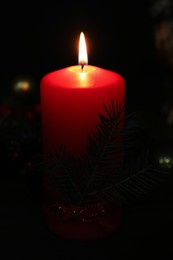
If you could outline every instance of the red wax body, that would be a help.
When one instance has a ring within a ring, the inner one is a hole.
[[[83,71],[79,65],[66,68],[49,73],[42,78],[41,83],[41,95],[42,117],[43,141],[45,154],[48,154],[59,148],[61,144],[65,145],[70,156],[71,155],[80,156],[85,151],[88,137],[88,134],[93,133],[96,129],[95,127],[99,120],[98,113],[106,115],[103,104],[104,102],[109,109],[111,100],[117,101],[120,105],[124,106],[125,100],[125,81],[122,76],[112,71],[106,70],[98,67],[86,65]]]

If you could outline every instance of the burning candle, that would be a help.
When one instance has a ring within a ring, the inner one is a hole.
[[[96,125],[99,121],[98,113],[106,115],[106,112],[103,104],[110,108],[112,100],[122,106],[125,104],[125,81],[122,76],[115,72],[94,66],[88,65],[87,56],[87,52],[84,34],[80,33],[79,50],[79,65],[72,66],[51,72],[44,76],[41,81],[41,101],[42,111],[43,145],[45,154],[47,155],[59,149],[61,145],[65,145],[66,148],[69,155],[79,156],[85,152],[87,144],[88,136],[96,131]]]

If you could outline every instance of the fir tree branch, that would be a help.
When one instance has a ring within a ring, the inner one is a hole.
[[[127,202],[132,199],[136,198],[149,191],[151,191],[154,185],[161,183],[165,178],[164,171],[154,168],[150,157],[150,150],[147,146],[146,140],[141,133],[138,128],[126,128],[123,114],[125,110],[117,102],[114,107],[114,103],[111,99],[111,104],[109,110],[103,103],[107,115],[98,114],[100,121],[96,126],[96,130],[93,134],[88,136],[88,147],[85,155],[80,158],[77,158],[77,164],[75,158],[67,159],[63,148],[55,152],[52,159],[54,168],[52,168],[55,175],[55,185],[57,189],[62,191],[64,195],[64,201],[70,204],[75,204],[79,206],[94,202],[103,201],[114,201]],[[120,158],[123,152],[124,164],[123,166]],[[47,172],[51,175],[50,167]]]
[[[114,153],[116,151],[109,148],[115,148],[115,146],[112,146],[112,140],[117,138],[120,134],[121,133],[117,130],[121,122],[120,117],[123,111],[117,103],[116,105],[117,111],[115,111],[114,103],[111,99],[111,105],[110,110],[109,112],[105,104],[104,105],[107,115],[107,117],[103,117],[105,116],[99,114],[100,119],[100,123],[96,126],[97,130],[97,135],[94,136],[95,140],[90,136],[89,138],[90,144],[91,146],[95,145],[95,149],[93,149],[97,151],[97,157],[90,171],[90,176],[85,187],[85,189],[81,197],[81,199],[79,203],[81,205],[87,194],[89,190],[91,185],[93,182],[100,174],[98,175],[100,165],[104,163],[107,163],[110,158],[110,154]],[[96,146],[98,146],[97,142],[98,136],[99,138],[99,147]],[[115,129],[118,133],[119,134],[115,136]],[[120,152],[122,151],[120,148]],[[115,160],[115,164],[117,163]],[[118,143],[117,141],[116,146]]]
[[[66,150],[64,146],[61,146],[58,152],[55,147],[54,152],[49,157],[49,162],[47,165],[47,173],[54,173],[54,177],[53,175],[55,187],[63,191],[65,188],[66,197],[68,192],[69,193],[71,194],[70,200],[73,200],[73,204],[77,200],[73,198],[80,197],[81,197],[81,193],[72,177],[73,175],[73,171],[74,171],[73,167],[71,167],[66,155]],[[51,170],[51,161],[52,163],[53,168]],[[74,197],[72,195],[73,193],[74,195]],[[64,196],[65,198],[65,193]]]
[[[113,184],[103,188],[103,189],[95,191],[88,193],[88,197],[96,197],[100,199],[106,199],[108,193],[112,198],[117,196],[117,200],[119,200],[118,197],[122,200],[121,201],[127,202],[131,195],[135,198],[147,192],[152,190],[153,186],[154,186],[161,183],[161,182],[165,181],[167,175],[167,171],[163,171],[153,168],[153,167],[152,163],[146,167],[136,172],[132,175],[122,179]],[[160,175],[154,175],[156,174],[162,174]]]

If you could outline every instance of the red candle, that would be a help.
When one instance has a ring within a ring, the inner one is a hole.
[[[125,81],[122,76],[115,72],[103,69],[95,66],[87,65],[87,57],[85,41],[83,32],[80,36],[79,53],[79,61],[80,65],[73,66],[54,71],[44,76],[41,81],[41,95],[42,115],[43,141],[45,154],[52,153],[56,147],[57,151],[62,144],[66,146],[69,155],[79,156],[85,152],[88,138],[88,134],[92,134],[96,129],[96,125],[99,121],[98,112],[106,116],[106,112],[104,108],[103,103],[109,108],[111,104],[111,100],[117,101],[119,105],[124,106],[125,102]]]

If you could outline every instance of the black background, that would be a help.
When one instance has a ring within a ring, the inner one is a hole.
[[[84,31],[88,47],[89,64],[118,72],[126,79],[126,86],[127,103],[130,109],[157,110],[162,104],[162,76],[161,65],[155,50],[153,34],[153,24],[149,13],[152,1],[102,1],[91,1],[67,1],[61,2],[57,1],[44,3],[21,2],[3,3],[0,10],[0,99],[2,104],[6,98],[13,93],[13,82],[15,78],[25,76],[34,80],[39,100],[39,86],[41,78],[47,73],[54,70],[77,64],[78,60],[78,44],[80,32]],[[1,183],[2,198],[1,211],[1,231],[4,245],[6,259],[55,259],[82,259],[95,257],[97,259],[104,257],[106,259],[130,259],[136,257],[143,259],[160,259],[171,259],[172,255],[172,230],[172,182],[165,185],[162,191],[157,190],[147,199],[127,210],[119,231],[108,238],[94,242],[66,241],[53,235],[44,227],[38,201],[28,188],[27,180],[21,178],[8,180],[4,178]],[[30,181],[39,194],[38,180],[32,177]]]
[[[158,95],[159,88],[158,84],[159,66],[153,40],[153,26],[150,14],[151,1],[108,1],[104,2],[92,1],[83,2],[67,1],[62,3],[57,1],[53,2],[43,3],[37,6],[29,2],[7,4],[3,4],[1,11],[1,59],[0,63],[1,75],[1,88],[4,92],[9,87],[15,77],[25,75],[31,77],[36,81],[38,90],[40,80],[43,75],[51,71],[76,64],[78,63],[78,47],[79,35],[82,30],[85,34],[88,46],[88,54],[89,64],[94,65],[115,71],[121,74],[126,80],[127,97],[129,102],[144,103],[148,100],[152,103],[156,90]]]

